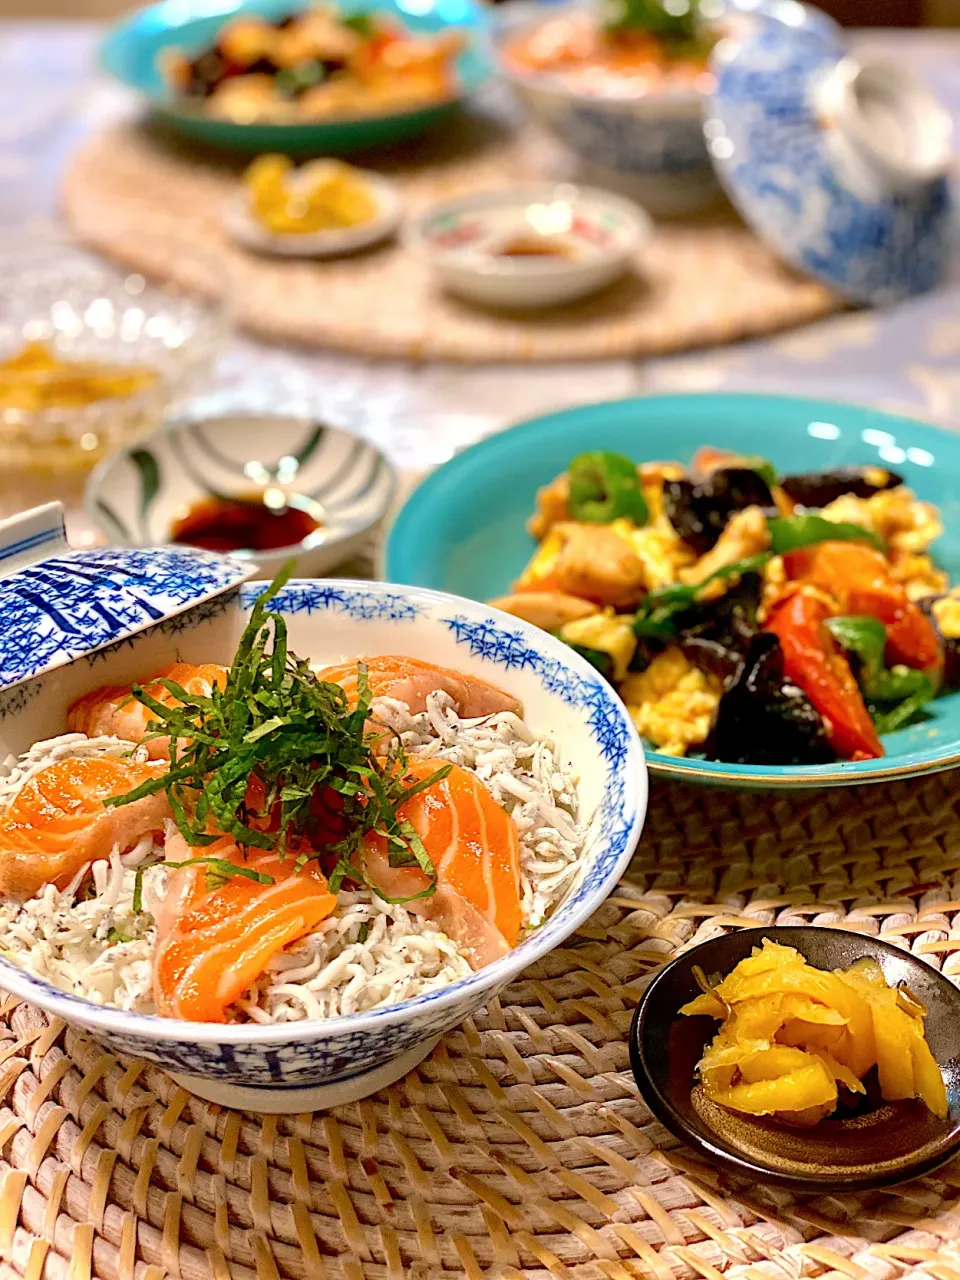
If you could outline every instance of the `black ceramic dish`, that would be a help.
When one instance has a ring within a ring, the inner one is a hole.
[[[890,1185],[930,1172],[960,1150],[960,989],[927,963],[893,945],[854,932],[810,926],[744,930],[717,938],[683,954],[657,974],[642,996],[630,1032],[631,1063],[641,1094],[656,1117],[679,1139],[730,1172],[803,1191],[849,1191]],[[719,1027],[714,1018],[681,1016],[678,1009],[701,992],[692,970],[698,965],[711,981],[726,975],[765,938],[797,949],[812,965],[825,970],[846,968],[865,956],[879,961],[889,985],[903,984],[927,1006],[926,1037],[946,1083],[949,1107],[947,1119],[940,1121],[918,1100],[876,1104],[875,1109],[841,1119],[832,1117],[808,1129],[792,1129],[767,1118],[754,1118],[727,1110],[707,1100],[696,1083],[696,1066]]]

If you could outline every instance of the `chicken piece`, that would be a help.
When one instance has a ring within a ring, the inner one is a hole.
[[[714,547],[688,568],[681,570],[679,576],[681,582],[692,585],[698,584],[718,570],[741,559],[758,554],[769,547],[770,537],[767,520],[763,510],[757,506],[750,506],[732,515]],[[721,583],[717,583],[720,595],[727,588]],[[709,598],[709,590],[705,598]]]
[[[880,491],[865,499],[847,493],[821,509],[819,514],[829,520],[856,523],[875,533],[887,543],[891,552],[923,553],[942,532],[943,528],[937,508],[929,503],[918,500],[908,487],[901,485],[894,488]]]
[[[262,59],[273,57],[280,35],[276,27],[260,17],[249,15],[228,23],[221,32],[218,40],[219,50],[225,59],[237,67],[246,68]]]
[[[621,686],[619,692],[640,734],[651,742],[664,755],[682,756],[690,746],[698,745],[706,740],[715,718],[722,690],[718,678],[693,666],[678,647],[672,646],[655,658],[644,672],[629,675]]]
[[[564,472],[547,485],[538,490],[536,502],[536,512],[527,522],[528,531],[537,541],[541,541],[556,523],[570,521],[569,500],[569,475]]]
[[[279,67],[292,68],[313,60],[324,62],[348,62],[360,51],[364,39],[356,32],[342,23],[333,11],[319,7],[306,11],[289,26],[277,32],[274,45],[274,57]]]
[[[209,115],[242,123],[252,123],[268,114],[276,118],[292,116],[294,111],[292,104],[283,102],[278,96],[273,76],[266,73],[250,73],[230,77],[219,84],[206,102]]]
[[[629,607],[641,599],[645,590],[645,575],[643,563],[629,542],[611,526],[565,522],[554,526],[514,587],[515,592],[553,590],[584,598],[597,604]]]
[[[590,602],[559,591],[548,591],[542,592],[531,591],[509,595],[489,601],[492,606],[548,632],[555,632],[567,624],[585,619],[600,612],[598,606]]]

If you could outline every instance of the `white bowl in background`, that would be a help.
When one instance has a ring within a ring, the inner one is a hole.
[[[196,503],[213,495],[247,497],[271,491],[314,514],[322,526],[297,545],[267,551],[239,550],[234,554],[257,565],[259,577],[272,578],[282,565],[294,558],[298,576],[317,576],[345,562],[369,536],[389,509],[395,490],[395,470],[373,444],[342,429],[308,417],[236,409],[209,416],[184,414],[139,444],[114,454],[95,469],[86,488],[86,509],[91,522],[112,542],[124,546],[154,546],[171,541],[172,526]]]
[[[436,205],[408,225],[405,239],[408,249],[431,267],[444,287],[462,297],[485,306],[507,308],[542,308],[567,303],[597,291],[630,271],[653,229],[647,214],[632,202],[604,191],[565,183],[522,186],[465,195]],[[499,252],[516,237],[554,239],[568,246],[570,257],[502,257]]]

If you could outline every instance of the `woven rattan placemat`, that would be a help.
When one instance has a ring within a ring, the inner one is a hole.
[[[948,973],[960,973],[960,772],[923,781],[774,798],[654,784],[648,825],[628,877],[592,921],[441,1044],[413,1074],[372,1099],[323,1114],[262,1118],[202,1104],[143,1063],[121,1061],[23,1004],[3,1006],[0,1027],[0,1280],[22,1274],[33,1280],[160,1280],[163,1275],[192,1280],[425,1280],[436,1276],[518,1280],[797,1280],[804,1276],[841,1280],[960,1280],[960,1164],[889,1192],[799,1199],[780,1189],[730,1182],[679,1145],[651,1117],[639,1098],[629,1069],[625,1035],[644,980],[676,951],[724,930],[776,922],[838,925],[885,937],[922,955]]]
[[[233,280],[239,324],[265,337],[379,357],[434,358],[468,362],[555,360],[651,355],[758,335],[811,321],[840,305],[824,287],[795,276],[729,215],[659,229],[637,263],[637,274],[597,296],[554,312],[519,316],[484,312],[441,294],[427,268],[395,244],[351,258],[319,262],[292,262],[260,257],[233,247],[219,225],[222,202],[238,190],[238,169],[188,150],[155,130],[129,125],[110,129],[83,145],[69,167],[63,194],[64,213],[73,231],[83,242],[153,276],[187,284],[197,268],[196,250],[209,250],[211,266],[204,283]],[[531,132],[511,133],[491,119],[465,116],[421,143],[378,159],[378,166],[398,179],[409,214],[453,194],[562,176],[557,154],[544,139]]]

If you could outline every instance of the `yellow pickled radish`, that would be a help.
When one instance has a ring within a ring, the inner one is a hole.
[[[693,1000],[684,1005],[679,1012],[686,1016],[710,1016],[722,1018],[726,1015],[726,1009],[723,1003],[714,995],[707,993],[702,993]]]
[[[685,1014],[709,1014],[723,1024],[698,1065],[705,1096],[722,1105],[754,1115],[774,1114],[792,1124],[815,1123],[837,1106],[839,1086],[852,1093],[866,1094],[863,1077],[876,1067],[882,1097],[887,1101],[920,1098],[935,1115],[946,1117],[947,1101],[943,1078],[924,1037],[924,1008],[913,996],[887,986],[881,966],[873,959],[859,963],[848,971],[826,972],[814,968],[795,949],[766,941],[718,984],[683,1007]]]
[[[782,1079],[813,1064],[814,1060],[811,1055],[799,1049],[776,1045],[749,1055],[740,1064],[740,1073],[743,1080],[749,1084],[761,1081]]]
[[[810,1064],[777,1079],[762,1080],[752,1083],[740,1083],[707,1095],[716,1103],[747,1114],[760,1115],[787,1112],[804,1112],[811,1108],[835,1105],[838,1097],[837,1086],[822,1062],[814,1059]]]
[[[891,1101],[915,1097],[916,1093],[914,1079],[910,1046],[911,1036],[907,1017],[897,1006],[895,993],[888,990],[871,992],[871,1006],[876,1046],[876,1062],[881,1091],[885,1100]]]
[[[833,1050],[845,1040],[846,1024],[834,1025],[791,1018],[786,1020],[777,1034],[778,1041],[783,1044],[817,1050]]]
[[[863,1094],[867,1091],[861,1080],[846,1066],[840,1063],[828,1051],[818,1050],[815,1055],[824,1065],[838,1084],[842,1084],[853,1093]]]
[[[915,1032],[910,1045],[911,1058],[917,1095],[924,1101],[932,1113],[941,1119],[945,1119],[948,1112],[948,1099],[942,1074],[921,1032]]]

